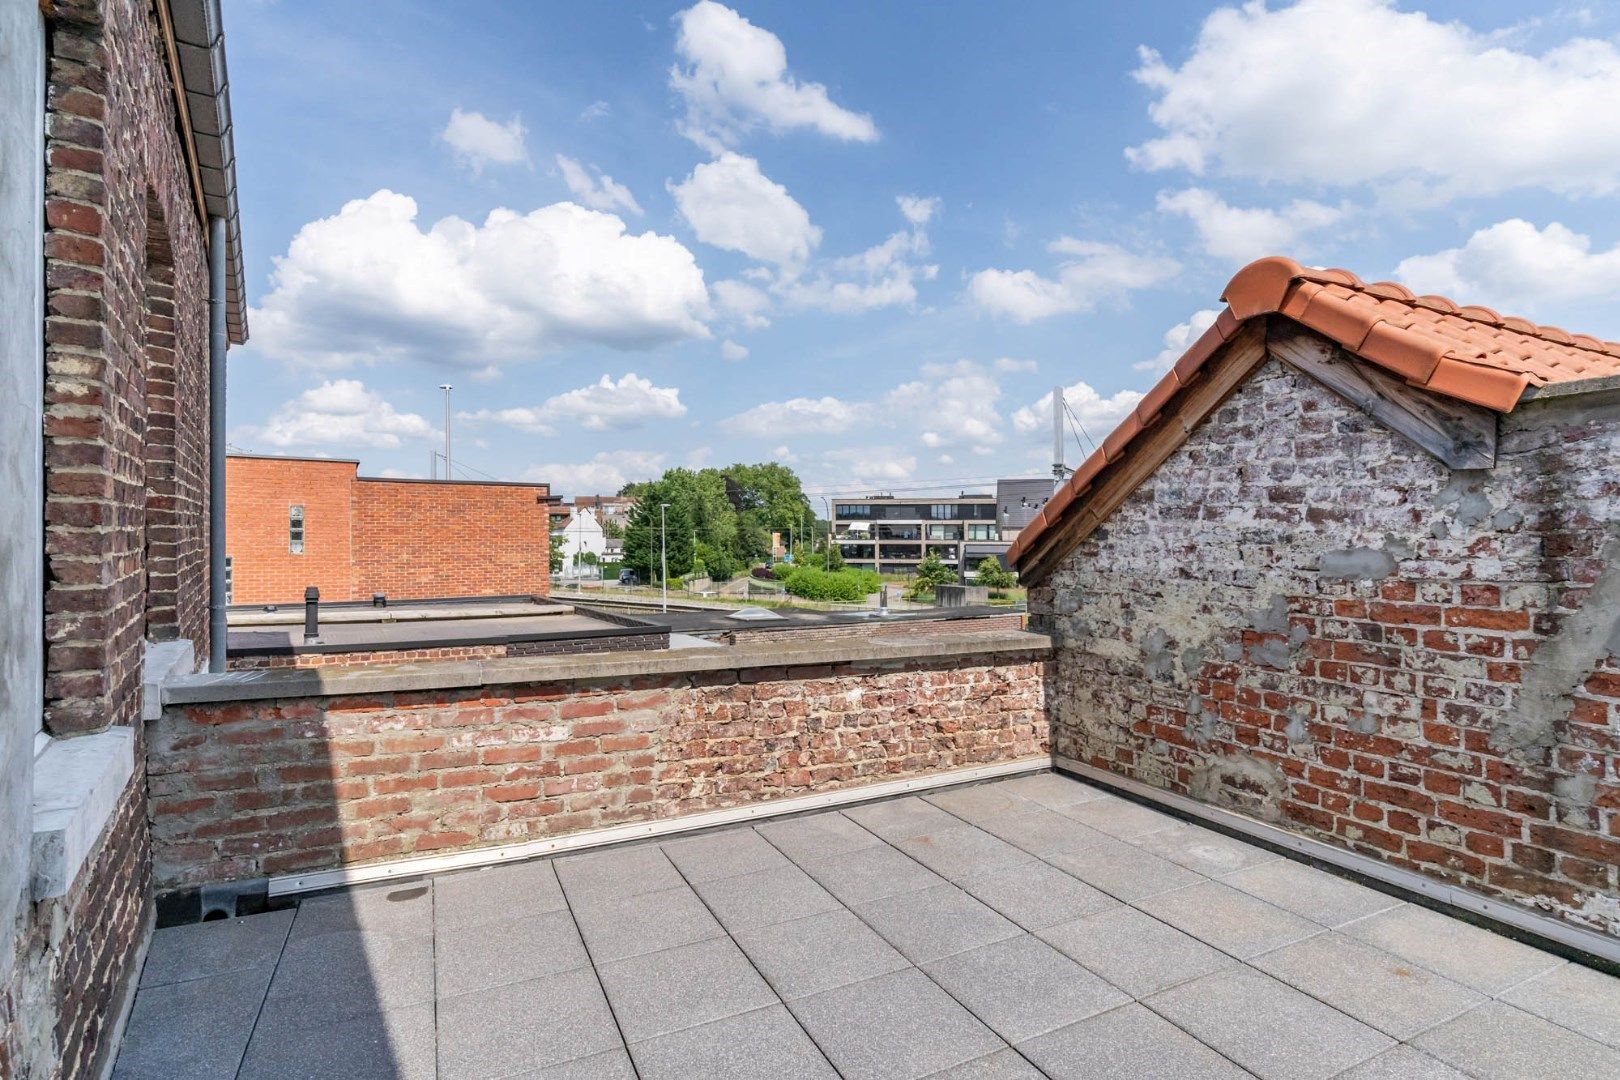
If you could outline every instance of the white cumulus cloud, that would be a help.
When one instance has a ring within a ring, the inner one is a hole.
[[[525,140],[526,129],[518,115],[503,123],[490,119],[481,113],[456,108],[440,136],[452,149],[458,159],[478,174],[487,165],[525,164],[529,161]]]
[[[1611,298],[1620,293],[1620,245],[1594,252],[1591,239],[1555,221],[1542,228],[1516,217],[1474,232],[1461,247],[1404,259],[1395,270],[1396,279],[1417,291],[1443,294],[1462,304],[1482,304],[1506,313],[1536,318],[1538,309],[1587,298]]]
[[[801,82],[789,73],[785,46],[775,34],[755,25],[730,8],[710,0],[703,0],[675,16],[678,27],[676,50],[681,62],[672,68],[669,82],[687,105],[683,132],[711,152],[732,144],[759,125],[778,132],[806,127],[842,141],[872,142],[879,136],[871,117],[836,105],[823,84]]]
[[[748,358],[749,352],[747,347],[729,339],[722,342],[720,349],[722,359],[728,362],[739,362]]]
[[[548,483],[553,493],[567,495],[616,493],[627,483],[652,479],[663,471],[668,457],[660,452],[631,450],[615,450],[597,453],[587,460],[578,462],[537,464],[524,470],[520,478],[526,481]]]
[[[808,434],[838,435],[852,430],[914,433],[924,447],[969,446],[980,452],[1005,440],[1002,419],[996,408],[1002,394],[994,366],[961,359],[953,363],[923,364],[916,377],[868,399],[848,399],[830,396],[764,402],[722,421],[723,428],[736,434],[763,438]]]
[[[1064,402],[1090,440],[1099,446],[1110,431],[1134,409],[1144,396],[1140,391],[1122,390],[1106,398],[1087,382],[1082,380],[1064,388]],[[1011,418],[1016,431],[1026,434],[1050,430],[1052,423],[1052,393],[1048,392],[1029,405],[1014,411]],[[1065,416],[1065,430],[1071,421]]]
[[[772,302],[770,296],[760,288],[746,282],[734,279],[725,279],[715,283],[712,290],[715,303],[721,315],[749,329],[761,329],[770,326],[768,315]]]
[[[1177,323],[1163,335],[1163,349],[1153,357],[1133,364],[1133,370],[1144,371],[1161,374],[1169,370],[1186,351],[1219,317],[1220,309],[1202,309],[1193,313],[1185,322]],[[1048,409],[1050,404],[1050,398],[1048,394]]]
[[[937,197],[922,197],[911,195],[902,195],[897,197],[897,202],[904,217],[914,226],[922,226],[927,224],[938,211],[942,201]]]
[[[1257,2],[1217,9],[1205,19],[1190,53],[1179,66],[1144,48],[1135,76],[1154,96],[1148,114],[1162,134],[1126,152],[1138,167],[1337,185],[1371,182],[1389,186],[1410,185],[1442,194],[1493,194],[1521,187],[1542,187],[1565,193],[1605,194],[1620,186],[1620,51],[1611,40],[1572,39],[1538,54],[1511,48],[1502,37],[1399,9],[1388,0],[1304,0],[1276,9]]]
[[[1048,251],[1063,257],[1056,277],[1046,277],[1032,270],[985,269],[971,276],[967,292],[976,304],[988,312],[1026,323],[1060,314],[1089,311],[1103,302],[1118,302],[1130,292],[1167,281],[1180,271],[1180,263],[1169,257],[1133,252],[1115,244],[1062,237],[1048,245]]]
[[[573,159],[558,153],[555,160],[568,189],[581,203],[594,209],[608,211],[623,209],[639,216],[644,212],[628,188],[614,180],[594,165],[588,167]]]
[[[821,229],[812,224],[808,213],[788,192],[786,188],[764,176],[755,160],[728,150],[713,161],[698,165],[686,179],[670,188],[678,210],[702,242],[780,266],[803,264],[821,240]]]
[[[820,434],[836,434],[849,430],[867,414],[869,406],[859,402],[850,402],[831,396],[818,398],[800,397],[782,401],[762,403],[722,421],[723,428],[734,433],[762,437],[815,433]]]
[[[1276,208],[1245,208],[1233,206],[1208,189],[1195,187],[1173,192],[1161,192],[1157,198],[1157,207],[1161,212],[1185,216],[1193,225],[1204,251],[1217,258],[1241,264],[1263,256],[1279,254],[1297,256],[1307,250],[1302,239],[1305,235],[1341,221],[1348,211],[1344,206],[1335,207],[1309,200],[1293,200]]]
[[[836,484],[851,490],[876,487],[889,483],[907,480],[913,476],[917,467],[917,457],[892,444],[836,448],[823,452],[820,456],[821,467],[832,475],[817,479],[820,485]]]
[[[546,402],[545,409],[552,414],[578,420],[585,428],[593,430],[612,430],[636,427],[650,420],[679,418],[686,414],[688,408],[680,401],[678,387],[656,387],[650,380],[628,373],[616,381],[604,374],[596,384],[556,395]]]
[[[462,418],[475,421],[492,421],[537,434],[553,434],[555,420],[571,420],[590,430],[603,431],[636,428],[652,420],[677,419],[687,414],[678,388],[658,386],[632,372],[616,380],[605,374],[594,384],[552,396],[539,406],[476,411],[459,414]]]
[[[422,228],[414,199],[386,190],[346,204],[336,215],[306,224],[275,263],[269,293],[252,313],[256,347],[272,358],[322,368],[407,359],[483,369],[586,342],[630,350],[709,336],[705,321],[711,314],[703,276],[690,251],[673,238],[649,232],[630,235],[619,217],[563,202],[522,214],[505,208],[492,211],[481,226],[453,216]]]
[[[399,412],[379,394],[366,388],[360,380],[339,379],[327,381],[282,404],[262,427],[252,432],[257,438],[278,448],[325,446],[397,449],[406,441],[432,437],[435,433],[431,424],[419,414]]]

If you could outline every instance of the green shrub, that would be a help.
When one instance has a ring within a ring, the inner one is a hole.
[[[797,567],[782,578],[788,593],[808,599],[822,601],[860,602],[880,588],[881,582],[877,575],[870,571],[848,569],[831,572],[810,567]]]
[[[784,581],[795,571],[795,567],[791,563],[783,562],[778,562],[772,566],[772,572],[776,579],[780,581]]]

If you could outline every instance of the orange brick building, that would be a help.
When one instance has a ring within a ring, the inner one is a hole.
[[[234,455],[227,459],[226,539],[233,604],[300,603],[307,585],[318,586],[323,600],[362,600],[381,592],[393,600],[502,595],[546,595],[549,590],[549,509],[554,500],[545,484],[391,479],[358,476],[357,460]]]

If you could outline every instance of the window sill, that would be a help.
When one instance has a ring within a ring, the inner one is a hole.
[[[101,836],[134,772],[135,731],[123,726],[91,735],[51,740],[35,761],[33,789],[32,885],[34,900],[66,896]]]

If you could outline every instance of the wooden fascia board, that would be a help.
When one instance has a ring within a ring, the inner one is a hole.
[[[1422,390],[1361,359],[1329,339],[1292,320],[1274,316],[1267,332],[1267,352],[1285,365],[1308,376],[1449,467],[1459,469],[1493,469],[1496,459],[1498,413],[1482,406]]]

